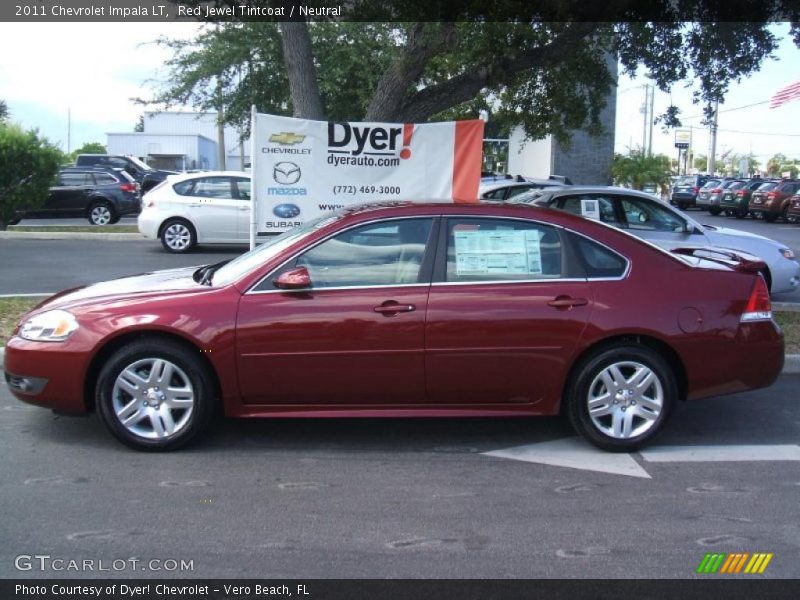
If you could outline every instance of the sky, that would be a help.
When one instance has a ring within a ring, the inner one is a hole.
[[[163,81],[167,74],[164,65],[171,53],[153,43],[158,37],[189,38],[197,31],[198,24],[192,22],[161,24],[129,23],[0,23],[0,98],[7,102],[13,119],[27,128],[38,128],[41,133],[67,150],[68,112],[71,116],[70,150],[88,142],[106,142],[106,133],[131,131],[145,108],[130,101],[134,97],[146,97],[153,91],[155,82]],[[718,155],[728,150],[740,154],[753,153],[762,165],[777,152],[800,159],[800,99],[770,110],[767,103],[740,110],[731,109],[768,100],[778,89],[800,80],[800,51],[788,37],[788,26],[779,24],[773,27],[783,40],[776,54],[780,60],[767,60],[760,71],[732,86],[724,104],[720,105]],[[617,96],[616,151],[621,152],[642,145],[643,115],[639,112],[645,96],[642,86],[649,81],[641,75],[635,78],[620,77]],[[693,147],[696,154],[708,154],[709,131],[701,125],[702,106],[691,104],[691,89],[676,83],[670,95],[656,90],[654,102],[655,114],[661,114],[671,101],[681,107],[685,126],[693,125]],[[659,126],[653,126],[653,152],[677,156],[674,146],[674,130],[663,134]]]

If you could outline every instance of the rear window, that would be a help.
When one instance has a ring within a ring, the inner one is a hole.
[[[793,194],[800,186],[800,184],[793,182],[785,182],[779,185],[778,191],[785,193]]]
[[[756,189],[759,191],[769,191],[775,188],[777,184],[776,182],[768,182],[761,185],[761,186]]]
[[[589,278],[617,278],[623,276],[627,267],[627,263],[624,258],[607,248],[595,242],[576,234],[571,234],[577,248],[581,260]]]
[[[745,184],[745,182],[741,181],[736,181],[731,184],[728,188],[728,189],[732,190],[736,190],[742,188]]]
[[[721,180],[711,179],[713,180],[708,180],[703,186],[704,189],[713,187],[718,186],[721,182]]]

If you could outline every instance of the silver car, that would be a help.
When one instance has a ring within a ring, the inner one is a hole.
[[[763,274],[772,294],[796,290],[800,282],[800,267],[791,249],[769,238],[739,230],[701,224],[651,195],[624,188],[577,186],[567,188],[547,188],[519,195],[512,200],[516,203],[534,203],[538,205],[551,207],[596,219],[624,230],[666,249],[671,249],[682,246],[713,246],[746,252],[760,257],[766,264],[766,270]]]

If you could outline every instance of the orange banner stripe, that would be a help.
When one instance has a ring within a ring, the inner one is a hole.
[[[731,553],[728,556],[721,569],[720,568],[720,573],[725,573],[729,572],[729,568],[740,555]]]
[[[739,573],[743,567],[746,561],[750,555],[749,553],[743,553],[740,560],[739,560],[734,572]]]

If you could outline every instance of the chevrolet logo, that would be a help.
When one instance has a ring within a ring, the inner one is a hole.
[[[271,143],[277,143],[283,145],[292,145],[300,143],[304,140],[306,136],[297,134],[290,132],[282,132],[280,133],[275,133],[270,136],[269,141]]]

